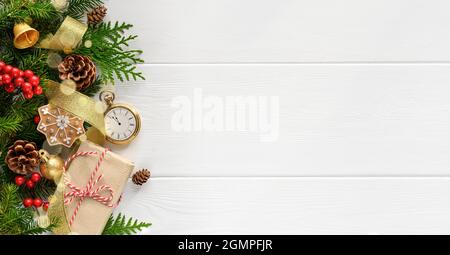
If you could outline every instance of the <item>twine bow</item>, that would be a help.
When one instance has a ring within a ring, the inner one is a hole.
[[[89,198],[94,200],[104,205],[112,208],[117,206],[117,204],[112,204],[111,202],[114,197],[114,191],[111,186],[105,184],[95,188],[98,183],[102,178],[104,174],[101,174],[97,177],[96,177],[102,163],[106,155],[110,150],[106,148],[100,155],[94,171],[92,171],[89,181],[86,186],[82,188],[75,185],[71,182],[67,175],[64,176],[64,184],[72,190],[64,194],[64,204],[67,205],[73,202],[74,199],[78,200],[76,207],[69,222],[69,227],[73,224],[79,209],[84,199]],[[70,163],[75,159],[82,156],[98,155],[100,153],[93,151],[88,152],[79,152],[71,156],[65,163],[64,170],[65,173]],[[103,193],[109,194],[106,196],[100,195]]]

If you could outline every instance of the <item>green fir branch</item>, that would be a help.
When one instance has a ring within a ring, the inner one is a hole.
[[[57,11],[51,3],[50,1],[24,1],[22,0],[22,2],[29,2],[30,4],[26,6],[24,12],[28,15],[33,19],[33,22],[40,21],[48,21],[54,19],[58,15]]]
[[[46,104],[47,102],[45,96],[36,96],[31,99],[26,100],[24,99],[18,100],[13,102],[9,110],[10,114],[15,116],[19,116],[23,119],[26,120],[30,120],[35,116],[38,114],[38,107],[39,107]]]
[[[111,215],[106,225],[102,234],[105,235],[128,235],[135,234],[141,231],[142,231],[142,229],[150,227],[151,225],[150,223],[142,222],[138,222],[138,220],[131,218],[126,219],[125,215],[122,215],[120,212],[115,219],[112,215]]]
[[[33,1],[15,0],[8,1],[4,1],[0,2],[0,28],[10,28],[16,23],[23,22],[31,18],[32,21],[36,23],[46,23],[50,21],[55,19],[59,14],[49,0],[37,0]]]
[[[81,19],[87,12],[96,7],[103,4],[103,0],[69,0],[69,5],[67,10],[64,14],[70,16],[73,18],[77,19]]]
[[[18,53],[20,52],[13,46],[13,37],[12,30],[1,30],[1,20],[0,23],[0,38],[1,42],[0,53],[0,60],[5,62],[6,63],[13,63],[13,61],[21,60],[22,56]]]
[[[51,219],[51,225],[46,228],[42,228],[38,226],[34,219],[34,215],[33,210],[29,209],[23,207],[19,193],[18,187],[13,184],[2,184],[0,187],[0,235],[14,235],[37,234],[41,234],[49,231],[56,226],[55,222]]]
[[[4,117],[0,117],[0,136],[7,136],[11,134],[12,133],[18,132],[21,128],[22,120],[23,119],[18,116],[8,116]]]
[[[94,62],[98,65],[104,83],[114,83],[115,79],[117,79],[122,82],[132,80],[145,79],[142,73],[136,70],[136,65],[144,62],[140,57],[143,51],[137,50],[128,50],[129,43],[138,37],[134,35],[130,36],[124,36],[124,33],[132,27],[132,24],[114,22],[116,23],[106,22],[108,23],[102,23],[96,26],[90,26],[89,29],[85,35],[84,39],[92,41],[92,47],[81,47],[75,52],[78,54],[90,56]]]

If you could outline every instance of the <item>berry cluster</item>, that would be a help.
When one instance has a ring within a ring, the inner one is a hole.
[[[37,183],[41,180],[41,176],[39,173],[36,172],[32,173],[29,179],[28,180],[25,176],[19,175],[15,177],[15,182],[17,186],[21,186],[25,184],[27,188],[32,189],[35,187],[36,183]],[[36,208],[38,208],[42,206],[45,211],[47,211],[49,204],[48,202],[43,202],[42,199],[38,198],[33,199],[31,198],[24,198],[23,203],[24,207],[29,208],[33,206]]]
[[[6,64],[0,60],[0,86],[4,86],[5,92],[12,93],[16,91],[21,91],[25,99],[31,99],[35,95],[41,95],[43,91],[42,87],[40,85],[40,78],[34,74],[31,70],[27,70],[23,71],[17,68]]]
[[[45,211],[47,211],[49,206],[49,202],[44,202],[42,199],[38,198],[33,199],[31,198],[26,198],[23,200],[23,204],[25,208],[29,208],[33,206],[36,208],[40,208],[42,206]]]
[[[41,180],[41,176],[39,173],[36,172],[32,173],[29,179],[28,180],[25,176],[19,175],[15,177],[15,182],[17,186],[22,186],[24,183],[29,190],[33,189],[35,187],[36,183],[37,183]]]

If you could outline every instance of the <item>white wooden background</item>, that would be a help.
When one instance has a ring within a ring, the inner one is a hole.
[[[135,217],[151,221],[154,225],[143,234],[450,234],[450,155],[450,2],[446,0],[135,0],[126,1],[109,0],[109,18],[132,22],[140,38],[133,46],[144,50],[145,65],[140,66],[148,80],[117,87],[120,101],[131,103],[138,107],[143,116],[143,129],[138,140],[126,148],[116,148],[118,152],[134,160],[139,168],[150,168],[153,176],[149,184],[140,188],[129,185],[119,210]],[[174,109],[169,106],[173,98],[180,95],[191,96],[194,88],[202,88],[205,94],[218,96],[237,95],[259,95],[280,96],[280,138],[274,143],[261,143],[256,134],[241,132],[203,132],[177,133],[170,127]]]

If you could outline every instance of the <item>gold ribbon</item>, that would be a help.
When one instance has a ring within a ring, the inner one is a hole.
[[[51,220],[57,220],[56,225],[56,227],[52,229],[52,232],[57,235],[66,235],[72,233],[67,218],[66,209],[64,205],[64,197],[65,187],[64,182],[62,177],[59,183],[57,183],[57,188],[54,194],[49,197],[49,202],[48,215]]]
[[[41,42],[39,46],[41,48],[56,50],[63,50],[67,54],[71,53],[73,49],[74,49],[81,43],[82,39],[88,28],[88,26],[82,23],[77,20],[67,16],[62,23],[57,31],[54,35],[50,34],[44,39]]]
[[[45,94],[49,100],[49,103],[72,113],[73,114],[82,118],[92,126],[87,133],[88,139],[98,144],[103,144],[105,139],[105,132],[104,113],[99,108],[95,100],[85,95],[66,85],[55,82],[55,81],[47,81]],[[96,130],[91,130],[93,126]]]

